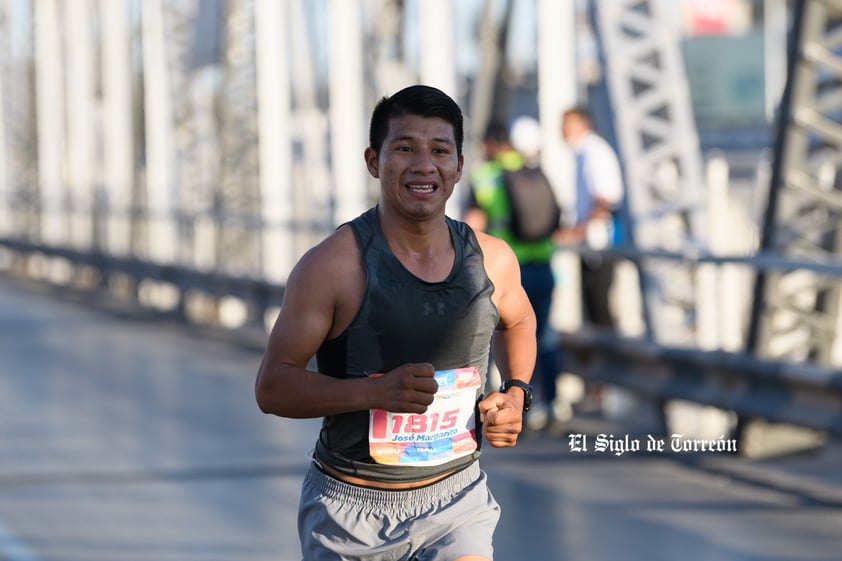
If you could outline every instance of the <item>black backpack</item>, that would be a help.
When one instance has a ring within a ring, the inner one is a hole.
[[[515,238],[522,241],[540,241],[546,239],[558,228],[561,216],[561,209],[549,180],[540,168],[524,166],[517,170],[504,170],[503,179],[511,209],[511,231]]]

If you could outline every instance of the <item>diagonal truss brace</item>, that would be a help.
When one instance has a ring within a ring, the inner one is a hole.
[[[813,260],[820,263],[842,263],[842,89],[842,0],[801,0],[794,5],[795,16],[787,85],[781,105],[771,183],[760,248],[764,254]],[[826,364],[833,360],[834,350],[839,344],[837,335],[840,303],[840,284],[807,270],[757,275],[748,341],[749,349],[758,355],[794,361],[808,360]]]
[[[702,162],[677,32],[661,0],[595,0],[595,21],[606,64],[606,78],[616,126],[618,143],[626,173],[628,214],[633,242],[639,249],[699,250],[706,246],[703,228],[704,200]],[[688,343],[693,340],[695,325],[694,273],[684,264],[650,259],[639,262],[645,315],[650,335],[663,343]]]

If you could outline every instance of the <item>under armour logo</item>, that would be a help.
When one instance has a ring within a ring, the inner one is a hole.
[[[443,301],[438,301],[434,303],[428,301],[424,301],[422,305],[422,312],[424,316],[430,316],[434,315],[443,316],[446,314],[446,308]]]

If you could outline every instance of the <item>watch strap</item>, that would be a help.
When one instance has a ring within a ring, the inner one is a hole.
[[[531,385],[518,379],[513,379],[504,382],[500,387],[499,392],[504,393],[512,387],[517,387],[523,390],[524,394],[523,411],[526,412],[531,408],[532,396],[533,389]]]

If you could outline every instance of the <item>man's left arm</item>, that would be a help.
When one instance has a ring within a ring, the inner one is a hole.
[[[502,240],[477,234],[484,252],[487,272],[495,286],[494,299],[500,318],[492,342],[493,356],[504,381],[519,380],[528,384],[533,372],[537,353],[536,324],[534,311],[521,284],[519,265],[510,247]],[[525,392],[517,387],[510,387],[506,393],[492,392],[479,403],[480,415],[485,427],[485,436],[491,445],[497,447],[514,446],[521,431]]]

